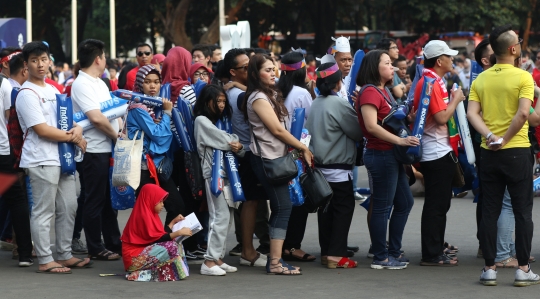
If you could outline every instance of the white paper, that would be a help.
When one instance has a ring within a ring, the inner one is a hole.
[[[190,213],[192,214],[187,215],[184,220],[178,222],[173,226],[172,231],[175,232],[182,229],[182,228],[186,227],[191,229],[193,234],[194,234],[202,230],[202,226],[197,218],[194,213]],[[190,236],[181,236],[176,238],[176,241],[180,243],[181,242],[189,237]]]

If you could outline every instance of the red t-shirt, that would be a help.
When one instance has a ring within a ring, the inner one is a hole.
[[[391,106],[379,92],[375,88],[377,87],[367,87],[357,99],[358,106],[357,104],[357,113],[361,130],[362,130],[364,136],[367,140],[366,148],[370,149],[381,150],[391,150],[394,146],[393,144],[380,139],[370,134],[366,129],[360,107],[367,104],[374,105],[377,109],[377,120],[381,122],[388,114],[391,110]],[[383,126],[385,129],[393,134],[391,129],[386,126]],[[389,97],[385,90],[382,90],[383,93],[389,98]]]
[[[440,85],[435,81],[433,85],[433,88],[429,106],[428,111],[426,122],[430,119],[431,116],[445,109],[446,111],[447,105],[444,101],[443,92]],[[418,82],[416,86],[415,94],[414,99],[414,104],[415,111],[419,107],[418,103],[419,101],[424,82],[424,76],[422,76]]]
[[[127,73],[126,78],[126,83],[124,87],[125,91],[126,90],[132,91],[133,90],[136,78],[136,75],[139,69],[139,67],[135,67]]]

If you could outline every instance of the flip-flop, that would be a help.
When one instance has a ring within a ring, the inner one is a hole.
[[[118,254],[113,252],[106,249],[105,250],[101,252],[96,255],[90,255],[89,253],[88,257],[92,260],[109,261],[113,261],[121,259],[121,256]],[[115,254],[119,256],[116,258],[111,258],[109,257]]]
[[[77,266],[80,264],[84,262],[86,260],[82,259],[79,259],[78,261],[71,265],[67,265],[63,266],[66,267],[73,269],[80,269],[91,268],[93,264],[93,261],[91,260],[86,264],[81,266]]]
[[[72,274],[72,272],[71,270],[66,272],[54,272],[51,270],[55,269],[66,268],[68,267],[60,266],[54,266],[44,270],[40,270],[36,271],[36,273],[51,274]]]

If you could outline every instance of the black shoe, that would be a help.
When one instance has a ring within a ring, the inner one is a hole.
[[[229,255],[232,256],[241,256],[242,250],[242,246],[240,243],[236,245],[233,249],[229,251]]]
[[[32,258],[20,258],[19,261],[19,267],[27,267],[32,266],[34,262]]]
[[[354,251],[352,252],[357,252],[359,251],[359,247],[357,246],[349,246],[348,244],[347,249],[347,250]]]
[[[187,260],[188,263],[197,264],[202,264],[204,260],[204,258],[202,258],[188,251],[185,251],[185,256]]]
[[[196,250],[191,251],[191,253],[197,256],[202,257],[206,254],[207,251],[199,245],[197,245]]]
[[[353,257],[355,254],[355,252],[351,250],[347,250],[347,256],[349,257]]]
[[[269,245],[262,244],[255,250],[258,252],[262,254],[267,255],[270,253],[270,249]]]

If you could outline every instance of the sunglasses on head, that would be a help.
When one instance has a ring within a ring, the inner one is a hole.
[[[137,56],[142,57],[143,55],[148,56],[152,55],[151,54],[151,53],[150,51],[144,52],[140,51],[142,52],[138,52],[137,55]]]

